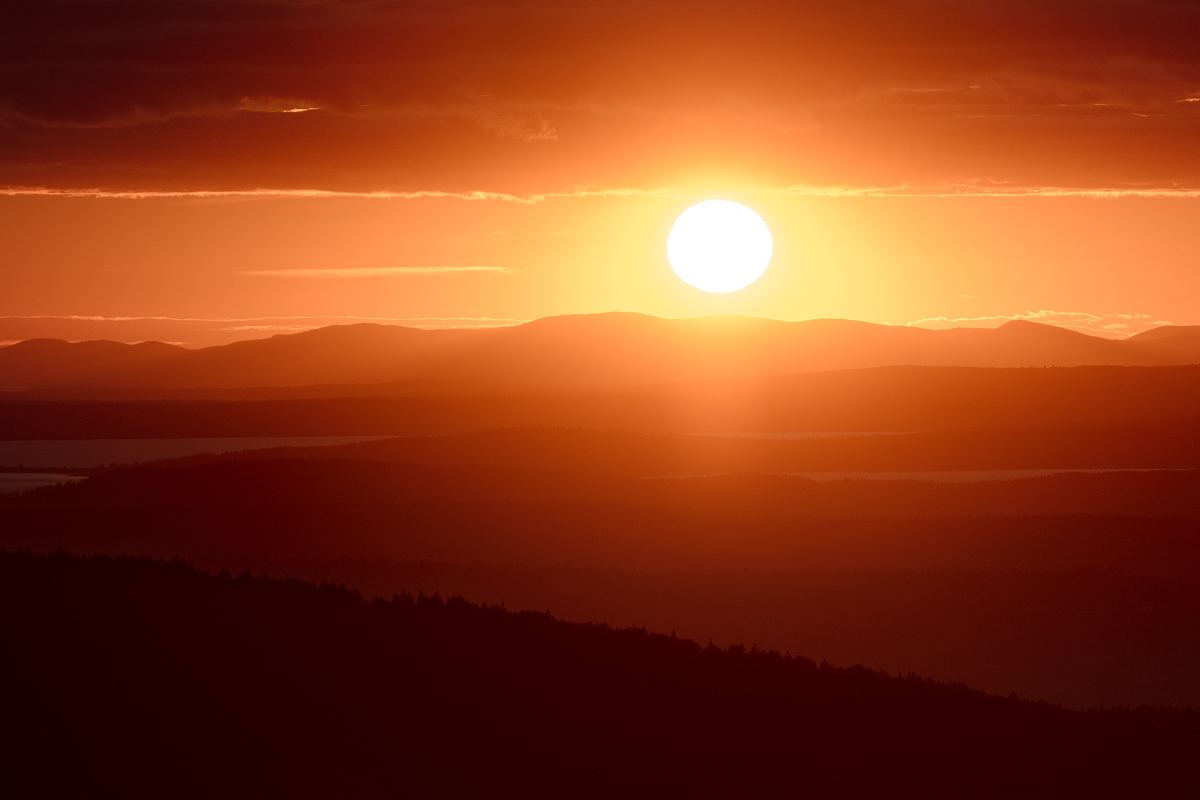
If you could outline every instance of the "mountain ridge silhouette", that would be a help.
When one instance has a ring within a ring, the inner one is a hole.
[[[103,341],[29,340],[0,348],[0,392],[79,387],[121,387],[191,389],[286,387],[339,384],[356,385],[407,381],[456,382],[487,388],[581,389],[702,380],[728,380],[887,366],[950,366],[973,367],[1162,366],[1200,363],[1200,326],[1169,326],[1122,339],[1108,339],[1037,322],[1014,320],[993,328],[932,329],[833,319],[792,322],[735,316],[669,319],[624,312],[548,317],[509,327],[486,329],[424,329],[368,323],[334,326],[196,349],[158,343],[125,344]]]

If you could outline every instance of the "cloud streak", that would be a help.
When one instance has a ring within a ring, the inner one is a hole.
[[[436,189],[405,191],[380,190],[368,191],[292,188],[157,190],[15,186],[0,187],[0,196],[124,200],[231,200],[334,199],[410,201],[431,200],[510,203],[520,205],[538,205],[557,200],[686,197],[728,194],[785,196],[812,199],[902,198],[917,199],[979,198],[984,199],[1021,198],[1132,199],[1200,199],[1200,187],[1180,186],[1109,186],[1105,187],[1037,186],[991,186],[964,184],[866,186],[806,184],[741,187],[731,192],[719,187],[708,189],[689,187],[623,187],[581,188],[521,194],[488,190],[449,191]]]
[[[933,316],[910,321],[905,324],[911,327],[945,328],[954,327],[992,327],[1007,322],[1019,320],[1043,323],[1092,335],[1110,338],[1122,338],[1163,326],[1170,326],[1178,323],[1157,318],[1153,315],[1141,312],[1096,313],[1092,312],[1039,309],[1015,313],[968,316]]]
[[[103,314],[36,314],[32,315],[0,315],[0,340],[10,345],[30,339],[54,338],[72,341],[105,340],[133,343],[145,341],[162,341],[188,346],[218,345],[241,339],[304,331],[327,326],[369,323],[427,329],[488,329],[514,326],[529,321],[525,319],[474,315],[405,317],[380,315],[328,314],[237,317],[231,316],[109,315]]]
[[[237,274],[258,277],[326,280],[388,277],[407,277],[452,274],[507,274],[517,271],[504,266],[488,265],[433,265],[431,266],[409,266],[346,268],[296,268],[241,270]]]
[[[129,190],[125,189],[0,186],[0,196],[15,197],[48,197],[129,200],[178,199],[222,200],[265,199],[356,199],[379,200],[452,200],[468,202],[499,202],[526,205],[535,205],[559,199],[653,197],[679,192],[668,188],[583,188],[571,190],[521,194],[487,190],[450,191],[436,190],[393,191],[389,190],[365,191],[295,188],[264,188],[224,190],[204,189],[176,190]]]
[[[155,315],[121,315],[75,314],[43,315],[0,315],[0,321],[64,321],[87,322],[160,322],[225,324],[312,321],[324,324],[351,323],[389,323],[394,324],[460,321],[481,324],[512,325],[530,321],[526,319],[483,316],[448,316],[400,317],[369,315],[343,315],[327,314],[239,317],[190,317]]]

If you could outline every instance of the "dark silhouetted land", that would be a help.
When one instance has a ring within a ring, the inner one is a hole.
[[[790,374],[902,365],[981,367],[1035,367],[1095,365],[1146,366],[1200,363],[1200,329],[1168,326],[1122,340],[1105,339],[1047,325],[1016,320],[994,329],[967,328],[936,330],[839,320],[788,322],[742,317],[666,320],[632,313],[545,318],[514,327],[482,330],[426,330],[380,325],[337,326],[194,350],[157,343],[126,345],[110,342],[69,343],[57,340],[31,340],[0,348],[0,392],[88,387],[191,390],[394,383],[400,391],[438,392],[538,390],[568,391],[711,380],[743,380]]]
[[[906,671],[1080,707],[1152,703],[1200,706],[1200,641],[1192,632],[1200,612],[1200,375],[1195,328],[1163,328],[1118,342],[1022,322],[990,330],[932,331],[834,321],[787,323],[745,319],[663,320],[633,314],[552,319],[491,331],[430,331],[374,326],[339,327],[194,351],[162,345],[30,342],[0,350],[0,437],[19,440],[153,437],[394,436],[377,442],[200,456],[126,468],[91,468],[88,481],[0,499],[0,546],[185,558],[202,565],[346,582],[375,597],[405,590],[437,591],[587,621],[641,626],[723,644],[739,642],[892,671]]]
[[[1074,473],[968,483],[903,480],[813,480],[766,471],[666,477],[676,471],[807,465],[810,458],[894,469],[937,449],[918,437],[915,451],[893,445],[894,437],[773,442],[637,435],[565,430],[522,430],[289,451],[245,454],[107,471],[81,483],[0,499],[0,543],[28,548],[186,557],[205,564],[345,581],[376,595],[423,588],[555,613],[573,619],[632,624],[727,643],[742,641],[851,664],[906,670],[1081,707],[1149,702],[1200,705],[1200,647],[1192,629],[1200,609],[1200,472],[1190,469]],[[975,448],[946,450],[958,460]]]
[[[344,588],[197,573],[182,565],[130,560],[35,557],[0,553],[0,626],[5,632],[4,767],[0,783],[7,796],[372,797],[715,797],[811,794],[846,797],[1191,797],[1200,788],[1193,758],[1200,742],[1196,715],[1163,711],[1073,713],[914,678],[891,678],[863,669],[839,669],[773,653],[707,648],[675,637],[558,622],[547,616],[409,595],[367,603]]]

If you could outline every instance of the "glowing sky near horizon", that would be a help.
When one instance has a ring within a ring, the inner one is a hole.
[[[204,344],[363,318],[433,326],[504,324],[554,314],[628,310],[667,316],[753,314],[785,319],[844,317],[903,324],[991,324],[1016,315],[1120,336],[1165,322],[1200,323],[1200,147],[1200,55],[1190,33],[1200,28],[1200,6],[1163,0],[1003,3],[906,0],[837,5],[759,0],[737,6],[705,2],[311,2],[216,0],[186,5],[127,0],[101,8],[85,0],[61,0],[9,9],[0,34],[0,342],[37,336],[165,340]],[[758,210],[775,237],[772,266],[759,281],[734,295],[705,295],[678,282],[663,254],[668,230],[684,208],[719,195]]]

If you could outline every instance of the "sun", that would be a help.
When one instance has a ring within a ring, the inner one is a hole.
[[[759,279],[765,272],[772,258],[773,240],[767,225],[755,211],[740,203],[721,199],[710,199],[689,207],[678,217],[669,234],[667,242],[668,261],[676,274],[686,283],[705,292],[716,293],[732,293],[745,288]]]

